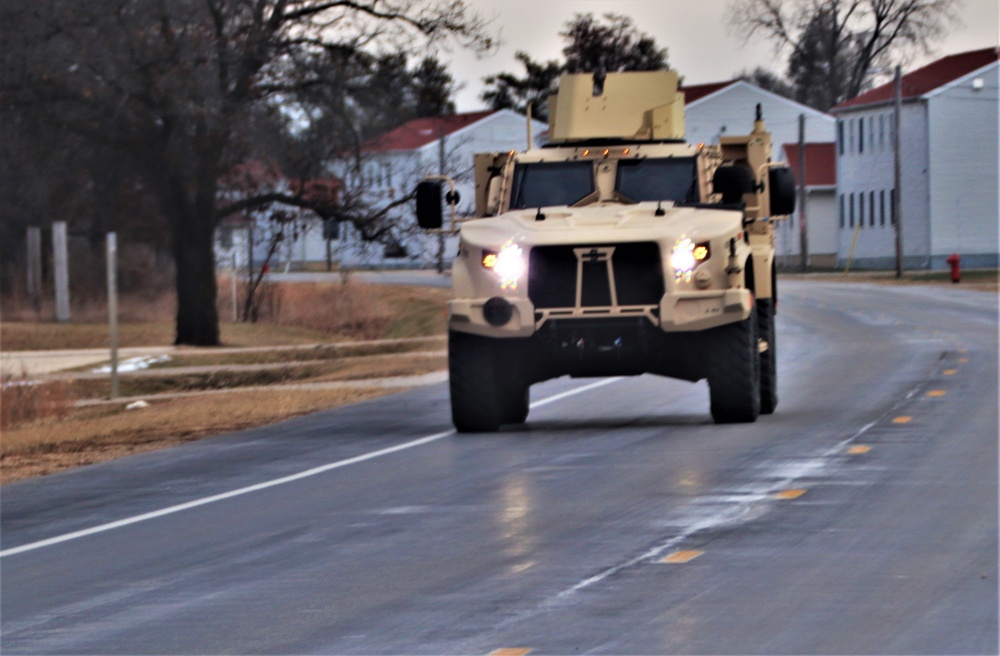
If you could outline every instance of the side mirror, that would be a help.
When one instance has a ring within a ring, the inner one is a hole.
[[[752,172],[746,167],[739,165],[719,166],[714,172],[712,182],[714,192],[722,195],[722,204],[732,204],[742,202],[744,194],[753,193],[755,185]]]
[[[443,225],[442,192],[442,184],[438,181],[431,180],[420,182],[416,187],[416,212],[418,225],[423,229],[428,230],[440,229]]]
[[[795,211],[796,201],[796,192],[794,175],[791,169],[787,167],[771,167],[769,171],[769,189],[771,214],[777,216],[790,215]]]

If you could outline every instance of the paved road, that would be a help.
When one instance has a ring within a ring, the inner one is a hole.
[[[499,649],[554,653],[997,653],[997,626],[997,297],[948,289],[884,287],[794,281],[783,286],[778,324],[781,402],[777,413],[752,425],[715,426],[708,420],[706,387],[652,378],[554,381],[532,388],[533,407],[527,426],[497,435],[457,436],[448,429],[446,388],[440,385],[250,431],[2,487],[0,649],[4,654],[289,653],[491,653]]]

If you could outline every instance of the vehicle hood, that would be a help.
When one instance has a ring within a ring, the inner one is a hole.
[[[541,208],[544,219],[537,220],[539,209],[517,210],[492,218],[472,220],[462,224],[461,233],[463,241],[486,247],[499,246],[510,240],[521,245],[588,244],[646,241],[662,241],[688,238],[696,242],[729,235],[741,229],[742,213],[738,211],[699,207],[677,207],[670,203],[645,202],[631,205],[613,204],[596,204],[578,208],[560,207]],[[657,216],[658,206],[662,208],[662,216]]]

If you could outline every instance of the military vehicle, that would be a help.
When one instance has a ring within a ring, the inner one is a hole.
[[[457,219],[454,209],[459,200],[452,179],[429,178],[417,185],[417,220],[424,229],[459,230],[460,246],[452,268],[453,293],[447,309],[452,420],[458,432],[487,432],[527,421],[530,385],[559,376],[587,377],[655,374],[691,381],[708,379],[711,415],[716,423],[752,422],[777,407],[775,320],[777,305],[774,222],[794,210],[795,186],[790,169],[771,160],[771,139],[758,109],[750,134],[720,137],[720,144],[689,144],[684,141],[684,99],[674,71],[563,75],[550,103],[548,143],[522,152],[475,154],[475,218]],[[450,226],[444,229],[445,201],[451,208]]]

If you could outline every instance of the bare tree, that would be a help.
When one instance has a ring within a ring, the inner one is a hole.
[[[933,42],[944,34],[955,23],[954,10],[958,0],[731,0],[729,5],[730,29],[746,39],[759,35],[773,42],[778,49],[789,53],[790,76],[799,88],[796,93],[799,97],[823,110],[859,94],[870,81],[873,68],[882,65],[891,58],[908,56],[918,51],[928,52]]]
[[[279,114],[282,100],[301,89],[325,83],[297,65],[302,60],[334,53],[349,55],[383,48],[403,52],[447,38],[478,50],[492,46],[482,21],[458,0],[40,0],[6,0],[0,10],[0,23],[4,24],[5,56],[17,60],[18,66],[4,66],[0,89],[4,103],[118,153],[126,170],[135,173],[156,203],[169,229],[177,273],[176,344],[214,345],[219,342],[213,237],[219,216],[262,203],[284,203],[311,208],[325,216],[330,209],[299,194],[272,194],[220,208],[217,197],[219,176],[254,150],[258,120]]]

